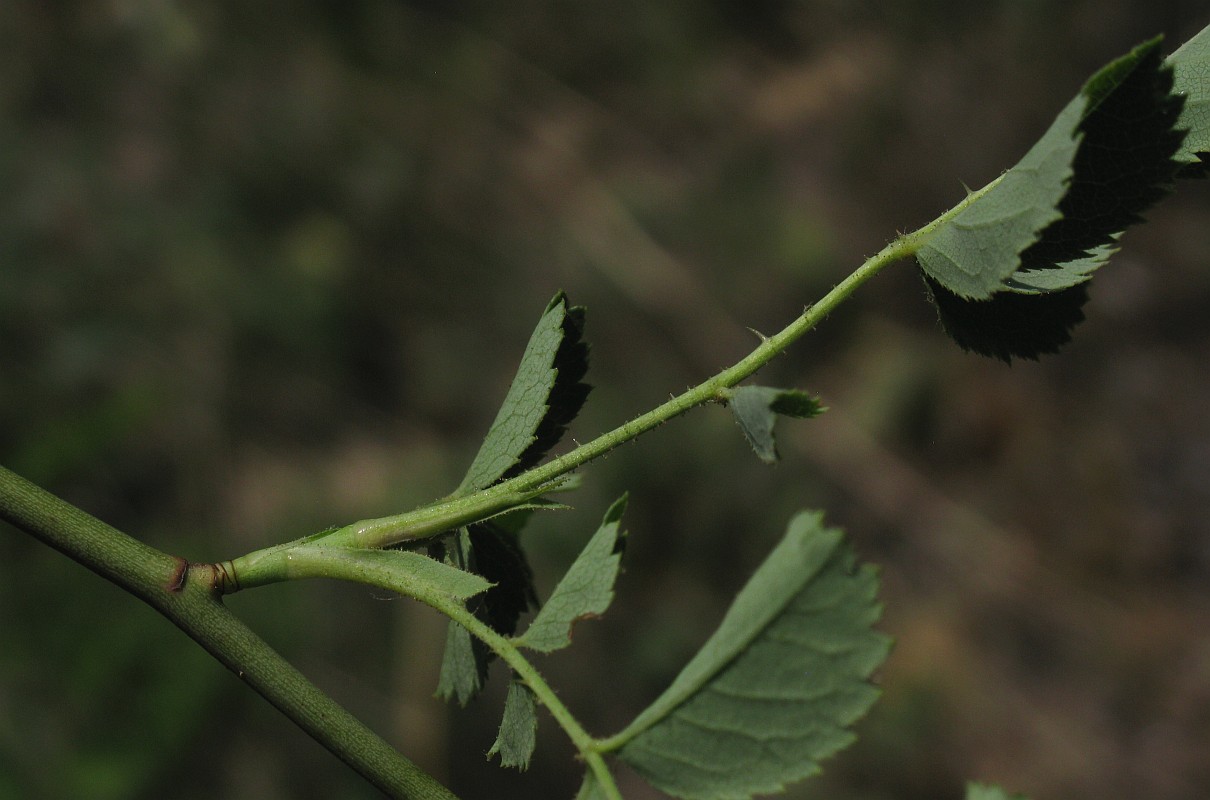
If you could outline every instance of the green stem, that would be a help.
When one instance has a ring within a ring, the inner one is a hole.
[[[455,796],[391,747],[309,681],[229,611],[214,588],[216,575],[213,566],[193,565],[148,546],[119,531],[0,466],[0,517],[135,595],[157,609],[296,724],[377,787],[392,796],[420,800],[449,800]]]
[[[465,497],[453,497],[404,514],[358,522],[339,530],[256,552],[218,566],[233,578],[225,591],[294,578],[319,577],[366,581],[366,574],[322,553],[329,548],[380,548],[449,530],[511,508],[549,489],[563,475],[698,405],[727,398],[727,391],[749,377],[820,322],[859,287],[891,263],[912,256],[935,229],[987,190],[988,186],[925,227],[896,239],[867,261],[780,332],[763,340],[748,356],[704,382],[648,412],[547,463],[514,478]],[[621,798],[602,756],[602,743],[588,734],[512,642],[486,626],[455,599],[427,595],[418,597],[466,628],[499,655],[530,688],[566,732],[610,798]],[[322,540],[322,547],[301,547]]]
[[[359,549],[379,549],[407,540],[416,540],[461,527],[516,507],[547,491],[557,488],[552,481],[538,488],[519,491],[499,491],[497,487],[462,497],[449,499],[421,507],[407,513],[356,522],[335,530],[312,535],[290,542],[263,549],[217,565],[222,577],[218,588],[225,593],[286,580],[290,571],[289,558],[298,548],[322,540],[323,546]]]
[[[792,343],[816,326],[859,287],[891,263],[910,256],[920,247],[930,226],[914,233],[899,237],[869,259],[781,331],[763,340],[748,356],[709,379],[642,415],[553,460],[528,471],[486,491],[516,492],[540,486],[602,455],[700,404],[726,399],[726,391],[749,377],[787,349]]]
[[[935,232],[1000,182],[1001,175],[979,190],[971,192],[954,207],[920,229],[898,237],[864,263],[777,334],[766,338],[745,358],[711,378],[644,414],[553,460],[485,490],[484,495],[498,492],[502,494],[532,491],[625,443],[696,406],[726,398],[726,391],[751,376],[808,331],[812,330],[859,287],[890,264],[913,256]]]
[[[602,789],[611,800],[622,800],[602,755],[598,742],[584,729],[533,665],[510,639],[496,632],[467,609],[464,600],[446,593],[434,585],[422,583],[402,584],[383,580],[382,573],[349,556],[346,549],[318,545],[296,547],[287,558],[288,575],[290,579],[325,578],[350,581],[401,592],[432,607],[462,626],[496,653],[531,690],[565,732],[596,776]]]
[[[292,577],[290,559],[302,546],[322,538],[326,546],[380,548],[446,531],[500,513],[558,487],[561,476],[700,404],[727,399],[727,391],[757,371],[816,325],[867,280],[895,261],[912,256],[934,231],[998,182],[994,181],[930,224],[887,245],[776,335],[764,339],[747,357],[679,396],[569,452],[516,477],[465,497],[452,497],[404,514],[369,520],[212,565],[194,565],[140,543],[0,466],[0,517],[136,595],[157,609],[313,737],[385,792],[402,798],[450,798],[454,796],[332,701],[230,613],[220,601],[223,593]],[[621,799],[602,757],[600,743],[587,734],[524,656],[511,642],[478,621],[461,603],[449,602],[441,609],[485,642],[526,682],[572,739],[609,798]]]
[[[507,638],[494,631],[461,604],[452,604],[441,610],[454,621],[461,625],[495,652],[532,691],[564,731],[597,778],[602,789],[610,800],[621,800],[621,796],[602,756],[596,747],[596,740],[586,731],[537,670],[519,649]]]
[[[699,405],[726,399],[727,391],[749,377],[822,321],[862,285],[895,261],[911,257],[940,223],[954,215],[974,199],[974,194],[937,220],[910,234],[900,236],[863,264],[779,332],[762,340],[749,355],[708,380],[579,447],[515,477],[466,497],[452,497],[415,511],[356,523],[338,531],[324,545],[348,547],[386,547],[407,540],[420,539],[502,511],[547,489],[562,476]],[[278,573],[268,580],[281,580],[281,565],[274,565]],[[242,576],[252,563],[237,564]]]
[[[322,539],[325,546],[376,549],[445,532],[505,511],[555,488],[561,476],[699,405],[726,399],[728,390],[753,374],[818,324],[859,287],[891,263],[912,256],[934,230],[991,187],[991,183],[930,224],[910,234],[900,236],[868,260],[777,334],[763,339],[748,356],[709,379],[640,416],[564,454],[511,479],[466,496],[453,496],[402,514],[360,521],[331,532],[254,552],[219,565],[227,579],[220,587],[225,593],[288,579],[288,555],[296,546]]]
[[[642,415],[548,462],[485,490],[480,494],[490,496],[531,492],[696,406],[726,398],[727,391],[755,373],[804,334],[814,328],[859,287],[890,264],[913,256],[937,230],[1000,182],[1001,175],[979,190],[970,193],[954,207],[920,229],[898,237],[864,263],[782,330],[774,335],[763,339],[748,356],[709,379]]]

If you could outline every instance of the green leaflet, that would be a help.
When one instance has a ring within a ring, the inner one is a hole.
[[[1137,219],[1137,213],[1164,194],[1154,186],[1173,177],[1172,158],[1181,141],[1170,134],[1180,112],[1179,102],[1170,101],[1171,75],[1159,60],[1157,38],[1097,71],[1023,159],[980,196],[937,228],[916,256],[926,274],[950,292],[966,299],[985,300],[1006,288],[1005,282],[1020,270],[1061,270],[1070,274],[1068,281],[1052,282],[1053,288],[1067,288],[1087,279],[1093,265],[1085,262],[1082,268],[1063,270],[1064,261],[1087,259],[1089,249],[1102,248]],[[1074,226],[1060,222],[1074,216],[1080,221],[1080,231],[1064,230]],[[1124,169],[1130,180],[1106,180]],[[1114,250],[1100,249],[1097,262],[1102,263]],[[1131,111],[1138,119],[1124,118],[1122,111]],[[1090,230],[1086,223],[1101,223]]]
[[[825,411],[818,399],[802,391],[756,386],[744,386],[732,390],[727,401],[737,423],[759,458],[766,463],[775,463],[779,458],[773,433],[777,415],[805,418],[816,416]]]
[[[579,411],[590,389],[581,381],[587,370],[587,346],[582,340],[584,311],[579,307],[568,307],[566,296],[560,292],[552,299],[531,336],[513,381],[498,414],[459,488],[457,493],[468,493],[488,486],[500,479],[533,466],[559,441],[567,426]]]
[[[1175,158],[1183,163],[1199,163],[1199,155],[1210,154],[1210,26],[1207,26],[1168,57],[1167,62],[1174,67],[1174,91],[1185,96],[1185,104],[1176,127],[1188,130],[1188,134]]]
[[[496,739],[487,754],[489,758],[494,755],[499,755],[502,767],[513,767],[523,770],[527,769],[536,743],[537,719],[533,692],[521,682],[514,680],[510,685],[499,731]]]
[[[587,371],[588,347],[583,341],[584,310],[580,307],[569,307],[564,293],[559,293],[550,301],[530,338],[511,386],[493,424],[455,495],[465,495],[534,467],[559,440],[580,409],[591,387],[581,381]],[[480,522],[457,534],[453,562],[490,579],[496,586],[473,611],[496,631],[511,636],[519,615],[536,602],[529,567],[512,529],[494,522]],[[490,654],[487,648],[451,621],[437,694],[444,698],[456,697],[462,705],[477,693],[485,681]],[[537,508],[547,503],[539,499],[526,504],[525,508]],[[553,492],[567,487],[562,480],[549,486]]]
[[[659,789],[674,796],[699,800],[727,800],[780,791],[786,784],[818,772],[818,761],[850,744],[855,737],[847,728],[868,710],[878,692],[867,680],[888,655],[889,638],[870,629],[881,613],[875,598],[877,581],[873,567],[858,565],[840,530],[824,528],[820,513],[800,513],[791,521],[786,534],[734,601],[717,631],[677,677],[670,687],[623,732],[604,744]]]
[[[460,706],[464,706],[480,691],[486,680],[490,653],[483,643],[473,638],[466,628],[451,619],[447,627],[447,637],[435,696],[445,700],[456,699]],[[472,575],[472,545],[468,528],[462,528],[444,541],[446,563]]]
[[[464,706],[477,695],[486,680],[487,654],[483,644],[473,638],[467,629],[455,622],[449,621],[447,629],[447,637],[435,696],[445,700],[456,699],[460,706]]]
[[[1168,192],[1181,164],[1178,155],[1186,136],[1177,126],[1182,112],[1182,98],[1173,94],[1173,68],[1160,58],[1158,39],[1144,44],[1095,73],[1021,162],[938,223],[916,255],[946,332],[964,348],[1009,361],[1014,357],[1036,358],[1040,353],[1054,352],[1070,338],[1070,330],[1083,318],[1082,307],[1088,297],[1082,285],[1115,252],[1122,231],[1141,220],[1141,214]]]
[[[1005,790],[995,786],[973,783],[967,783],[965,800],[1028,800],[1024,794],[1014,794],[1010,796]]]
[[[1173,94],[1173,71],[1160,59],[1159,38],[1140,46],[1095,74],[1081,92],[1088,100],[1087,109],[1079,125],[1080,146],[1076,156],[1072,181],[1059,207],[1062,217],[1047,227],[1033,245],[1021,254],[1021,266],[1014,278],[1023,279],[1049,272],[1069,277],[1052,285],[1051,290],[1061,290],[1087,281],[1089,273],[1116,252],[1118,239],[1125,228],[1142,221],[1141,213],[1167,194],[1180,164],[1174,158],[1186,135],[1175,128],[1184,102]]]
[[[1086,106],[1082,95],[1071,102],[1019,163],[999,178],[996,184],[939,227],[915,256],[924,272],[954,294],[969,299],[985,299],[1003,288],[1003,283],[1020,265],[1020,253],[1036,241],[1041,230],[1061,216],[1057,206],[1064,195],[1073,172],[1072,165],[1079,143],[1074,134]]]
[[[624,495],[608,509],[599,528],[556,587],[548,601],[544,604],[524,634],[514,641],[517,645],[548,653],[570,646],[572,627],[578,620],[602,615],[613,600],[613,588],[619,571],[625,536],[620,530],[620,519],[625,510],[627,499]]]

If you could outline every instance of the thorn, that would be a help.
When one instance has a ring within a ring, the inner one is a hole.
[[[746,328],[757,337],[762,343],[768,340],[768,337],[759,331],[750,327]]]

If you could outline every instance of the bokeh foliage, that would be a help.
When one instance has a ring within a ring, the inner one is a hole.
[[[1015,161],[1094,68],[1155,32],[1177,43],[1206,24],[1204,6],[1190,2],[766,2],[555,4],[258,3],[228,10],[132,0],[77,5],[28,1],[0,5],[0,462],[152,544],[199,561],[226,557],[351,519],[399,511],[453,489],[488,427],[540,307],[559,287],[587,306],[595,391],[570,435],[584,440],[736,359],[758,331],[777,328],[894,234],[926,221]],[[1009,369],[959,354],[936,329],[910,269],[882,276],[769,371],[768,382],[819,391],[831,412],[778,442],[784,459],[775,470],[757,463],[725,414],[699,411],[592,466],[573,515],[550,517],[531,537],[540,589],[548,593],[613,498],[630,489],[628,565],[609,616],[541,666],[594,733],[613,732],[654,697],[706,635],[795,508],[817,506],[850,532],[863,559],[883,564],[887,630],[899,640],[859,743],[798,796],[957,798],[968,776],[1051,797],[1197,798],[1210,775],[1210,650],[1207,646],[1210,470],[1207,189],[1189,185],[1138,230],[1096,288],[1077,341],[1060,357]],[[0,797],[371,797],[370,791],[149,611],[55,554],[9,530],[0,532]],[[430,615],[354,588],[320,584],[266,588],[231,603],[318,682],[467,797],[571,796],[580,773],[550,725],[530,771],[518,777],[486,762],[507,682],[461,713],[431,699],[445,629]]]

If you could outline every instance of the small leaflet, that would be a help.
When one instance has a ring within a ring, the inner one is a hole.
[[[792,519],[786,534],[734,601],[718,629],[662,695],[619,735],[608,740],[609,748],[659,790],[673,796],[695,800],[733,800],[782,791],[787,784],[819,772],[818,762],[853,742],[855,735],[848,729],[869,709],[879,692],[868,680],[888,655],[890,640],[872,629],[882,610],[876,600],[877,580],[873,567],[858,565],[840,530],[823,527],[821,514],[803,512]]]
[[[511,478],[537,465],[562,438],[567,428],[579,413],[592,387],[583,381],[589,365],[589,346],[584,340],[585,308],[580,306],[567,307],[567,299],[563,297],[562,302],[566,309],[562,319],[561,339],[554,357],[555,382],[546,399],[547,409],[534,433],[532,442],[519,456],[516,463],[502,475],[501,479]]]
[[[476,696],[486,682],[491,653],[482,643],[473,637],[466,628],[452,620],[448,623],[446,644],[443,654],[436,695],[444,700],[456,699],[460,706],[464,706]],[[444,540],[446,563],[474,575],[471,539],[468,529],[464,528]]]
[[[535,465],[559,440],[582,406],[591,388],[582,381],[588,366],[588,345],[583,342],[584,308],[569,307],[566,296],[560,292],[551,300],[533,332],[503,403],[458,491],[463,494],[478,490]]]
[[[614,586],[619,571],[626,534],[619,529],[628,498],[624,495],[608,509],[599,528],[553,591],[552,595],[542,607],[524,634],[514,641],[518,645],[547,654],[571,645],[572,627],[579,620],[603,615],[614,598]]]
[[[965,800],[1029,800],[1024,794],[1014,794],[1010,796],[1005,790],[999,787],[971,782],[967,784],[966,791]]]
[[[528,768],[536,743],[537,717],[533,693],[527,686],[515,679],[510,685],[506,699],[502,720],[497,737],[487,755],[489,759],[493,756],[499,755],[501,766],[516,768],[523,771]]]
[[[815,417],[825,410],[817,398],[801,391],[757,386],[744,386],[732,390],[727,402],[739,426],[758,457],[766,463],[774,463],[779,459],[774,436],[774,426],[778,415],[800,418]]]
[[[436,696],[446,701],[456,699],[460,706],[464,706],[479,693],[486,679],[487,656],[482,653],[483,645],[472,637],[467,629],[455,622],[449,621],[447,631],[447,638],[437,687]]]

